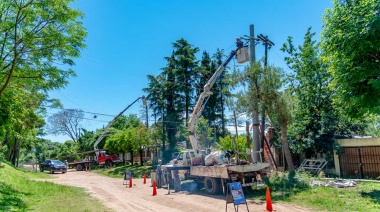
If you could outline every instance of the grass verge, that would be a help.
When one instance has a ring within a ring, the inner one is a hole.
[[[145,173],[147,177],[150,177],[150,174],[153,170],[153,166],[151,165],[146,166],[134,165],[119,165],[109,169],[95,169],[91,170],[95,173],[114,178],[123,178],[126,171],[130,171],[132,174],[132,178],[143,178],[143,177]]]
[[[322,211],[355,211],[359,212],[376,211],[380,211],[380,183],[362,182],[358,182],[356,187],[352,187],[338,188],[330,186],[310,186],[309,181],[316,178],[304,173],[299,173],[295,174],[294,172],[290,174],[288,173],[277,175],[273,175],[267,180],[266,184],[270,189],[273,202],[279,202],[311,208]],[[265,200],[266,185],[246,194],[248,198],[252,198]]]
[[[0,211],[79,211],[110,211],[110,209],[104,206],[98,201],[85,192],[83,188],[78,188],[54,184],[50,182],[43,182],[33,180],[41,177],[43,179],[50,178],[55,175],[50,175],[45,173],[21,171],[14,168],[5,161],[1,161],[6,167],[0,169]]]

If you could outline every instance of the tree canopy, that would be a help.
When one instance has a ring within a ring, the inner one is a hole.
[[[380,114],[380,61],[380,5],[378,0],[369,0],[365,1],[359,0],[333,0],[334,7],[326,10],[323,15],[324,23],[324,30],[322,34],[322,47],[325,57],[325,61],[329,66],[329,70],[332,75],[332,84],[338,95],[337,101],[345,107],[345,111],[352,117],[361,117],[367,113],[371,113]]]
[[[23,1],[3,0],[0,4],[0,98],[1,105],[0,112],[0,138],[4,140],[3,144],[8,147],[6,151],[9,160],[16,166],[16,160],[19,156],[20,147],[28,144],[30,136],[35,136],[42,133],[44,109],[48,106],[56,106],[58,102],[49,98],[48,92],[55,89],[60,89],[66,86],[69,78],[75,76],[75,72],[70,67],[74,65],[74,59],[79,57],[81,49],[85,47],[84,40],[87,34],[80,20],[83,16],[83,12],[69,7],[73,0],[59,0],[55,1],[43,0],[27,0]]]

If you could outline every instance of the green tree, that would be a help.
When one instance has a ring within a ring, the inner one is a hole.
[[[261,86],[261,77],[263,69],[262,68],[260,62],[253,62],[243,70],[235,69],[231,76],[231,83],[232,87],[242,86],[244,89],[238,91],[234,96],[236,102],[235,111],[238,113],[246,113],[246,117],[252,117],[253,124],[259,124],[258,120],[259,108],[263,108],[258,106],[261,101],[262,95]],[[258,127],[253,127],[253,139],[254,143],[256,139],[259,140],[259,134]],[[255,143],[252,148],[256,151],[260,151],[260,144],[256,145]],[[259,161],[259,154],[254,154],[253,161]]]
[[[149,138],[150,140],[149,132],[148,128],[144,125],[139,126],[141,127],[135,128],[135,138],[133,144],[135,152],[138,152],[140,155],[140,165],[143,166],[144,164],[143,155],[143,151],[149,147]]]
[[[67,84],[68,77],[76,75],[72,69],[65,70],[61,69],[68,66],[59,66],[56,64],[74,65],[73,58],[78,57],[80,53],[80,49],[85,46],[84,41],[86,34],[81,22],[76,19],[83,17],[83,13],[77,10],[72,9],[68,6],[73,0],[59,0],[55,1],[43,0],[38,1],[32,0],[23,1],[3,0],[0,4],[0,10],[2,11],[0,15],[0,50],[0,75],[1,79],[0,86],[0,96],[4,94],[5,90],[11,85],[13,87],[22,87],[33,92],[41,92],[61,88]]]
[[[84,39],[87,33],[78,19],[84,17],[80,11],[72,9],[68,6],[71,0],[61,0],[53,1],[43,0],[39,1],[31,0],[21,1],[5,0],[0,2],[0,96],[1,107],[0,112],[0,137],[6,147],[7,158],[15,165],[21,148],[34,139],[27,138],[42,133],[44,105],[57,105],[57,101],[49,99],[48,91],[63,88],[68,82],[69,77],[75,76],[75,72],[68,67],[74,65],[73,59],[79,56],[80,51],[84,46]]]
[[[209,127],[208,122],[205,118],[202,117],[198,119],[198,122],[196,126],[196,133],[198,140],[200,143],[201,147],[210,148],[211,146],[211,142],[213,138],[212,135],[212,128]]]
[[[231,136],[221,137],[220,140],[221,141],[216,144],[216,149],[224,151],[231,150],[235,151],[234,145],[233,143],[233,139],[235,139],[236,147],[238,152],[246,152],[247,144],[247,140],[245,134],[243,134],[240,136],[235,138],[229,137]],[[239,155],[239,158],[242,159],[248,159],[249,156],[247,155]]]
[[[114,152],[129,153],[131,154],[132,164],[133,162],[133,157],[134,153],[139,153],[142,157],[142,149],[149,147],[149,134],[148,129],[139,119],[136,114],[131,114],[126,117],[124,124],[125,128],[121,130],[113,129],[115,128],[110,128],[113,132],[109,134],[108,138],[105,139],[105,143],[104,147],[109,148],[110,152]]]
[[[225,125],[226,121],[225,120],[224,110],[226,103],[226,99],[231,95],[228,88],[229,81],[225,79],[226,71],[223,71],[217,80],[215,84],[212,89],[213,94],[208,98],[207,103],[202,114],[208,121],[209,126],[214,128],[213,134],[216,133],[216,141],[218,141],[220,136],[225,136],[226,132]],[[197,80],[196,87],[197,93],[195,100],[200,96],[200,94],[203,90],[203,88],[207,82],[216,71],[218,67],[223,63],[222,59],[224,55],[224,51],[219,49],[214,53],[211,59],[209,55],[205,50],[203,53],[201,63],[198,68],[196,80]]]
[[[380,116],[376,115],[372,115],[368,117],[369,121],[367,126],[365,130],[365,134],[364,135],[376,137],[380,137]]]
[[[17,166],[18,162],[17,161],[20,155],[20,149],[24,146],[29,146],[29,142],[31,141],[30,136],[34,137],[40,133],[44,123],[39,108],[44,97],[38,93],[30,93],[22,89],[14,89],[8,89],[0,98],[1,107],[0,112],[0,140],[3,140],[2,145],[7,147],[3,152],[6,157],[13,165]]]
[[[92,150],[93,149],[93,145],[96,139],[95,138],[95,133],[93,131],[89,131],[85,129],[82,128],[82,132],[80,137],[79,138],[77,144],[78,142],[79,148],[79,152],[83,152],[85,151]]]
[[[178,83],[178,88],[182,98],[184,98],[185,106],[184,110],[186,123],[188,123],[191,100],[194,94],[194,78],[196,75],[196,71],[198,62],[195,55],[199,50],[199,48],[195,47],[187,42],[185,39],[182,38],[174,43],[172,43],[174,50],[173,54],[175,63],[176,77],[176,83]]]
[[[344,106],[344,110],[352,117],[359,118],[368,113],[380,114],[380,80],[379,76],[380,68],[379,64],[380,56],[380,17],[379,13],[380,5],[378,0],[370,0],[366,1],[358,0],[333,0],[333,7],[326,10],[323,16],[324,22],[324,30],[321,37],[325,63],[329,64],[329,70],[332,75],[331,86],[335,89],[338,94],[337,102]]]
[[[147,99],[149,109],[153,110],[152,116],[153,116],[155,120],[155,124],[157,123],[157,119],[162,121],[161,122],[161,132],[165,132],[165,123],[164,125],[165,117],[165,109],[166,109],[165,105],[166,101],[165,96],[165,89],[164,85],[166,79],[164,74],[161,74],[156,77],[152,75],[147,75],[148,81],[148,87],[143,89],[144,92],[147,93],[146,99]],[[155,141],[160,140],[162,143],[163,149],[165,149],[165,133],[160,133],[161,136],[159,140],[158,137],[155,137]],[[155,136],[159,135],[155,132]],[[158,147],[161,145],[154,145]],[[157,130],[159,129],[154,129]]]
[[[302,46],[294,47],[291,36],[281,49],[289,55],[284,60],[294,73],[291,79],[290,89],[297,99],[295,106],[295,114],[294,121],[291,126],[293,137],[297,139],[293,143],[293,149],[298,152],[303,152],[307,149],[311,148],[314,154],[321,153],[332,153],[335,137],[336,127],[339,121],[339,117],[332,100],[334,93],[329,86],[331,78],[327,70],[327,66],[322,60],[320,55],[319,44],[312,37],[316,34],[311,32],[310,27],[305,34],[304,41]]]

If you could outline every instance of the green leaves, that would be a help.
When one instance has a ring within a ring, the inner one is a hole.
[[[292,82],[288,91],[296,100],[294,110],[294,120],[290,128],[290,134],[296,139],[291,142],[292,149],[298,152],[302,152],[306,149],[311,148],[315,151],[320,152],[327,152],[332,150],[332,143],[334,140],[338,118],[336,110],[332,102],[333,92],[329,86],[331,78],[327,70],[327,66],[322,60],[320,54],[319,45],[312,37],[316,34],[311,32],[310,27],[305,34],[304,43],[296,48],[294,46],[290,37],[281,50],[289,54],[285,59],[288,66],[293,69],[293,74],[290,78]]]
[[[69,77],[75,77],[75,72],[69,67],[74,65],[73,59],[79,57],[81,49],[85,47],[84,40],[87,34],[81,22],[76,19],[83,18],[83,13],[77,10],[72,9],[68,6],[74,0],[41,0],[37,1],[31,0],[22,1],[2,0],[0,4],[0,100],[0,138],[6,134],[7,139],[14,139],[18,142],[28,142],[27,136],[38,134],[36,129],[41,128],[44,123],[40,112],[44,109],[42,103],[49,103],[48,91],[62,88],[67,85]],[[9,154],[14,162],[20,147],[7,142]]]
[[[323,16],[325,24],[324,30],[322,36],[322,48],[324,51],[324,59],[325,63],[329,64],[329,70],[332,75],[332,85],[338,94],[338,102],[342,103],[350,117],[360,118],[368,112],[380,114],[380,80],[379,76],[380,68],[380,25],[379,4],[378,0],[359,1],[361,0],[341,1],[335,0],[333,8],[327,10]]]

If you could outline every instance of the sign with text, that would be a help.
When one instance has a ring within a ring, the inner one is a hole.
[[[130,180],[131,174],[131,172],[130,171],[126,171],[125,174],[124,180]]]
[[[230,193],[231,193],[234,204],[234,205],[245,204],[246,202],[244,194],[243,189],[240,182],[232,182],[234,183],[229,183],[228,185]]]

